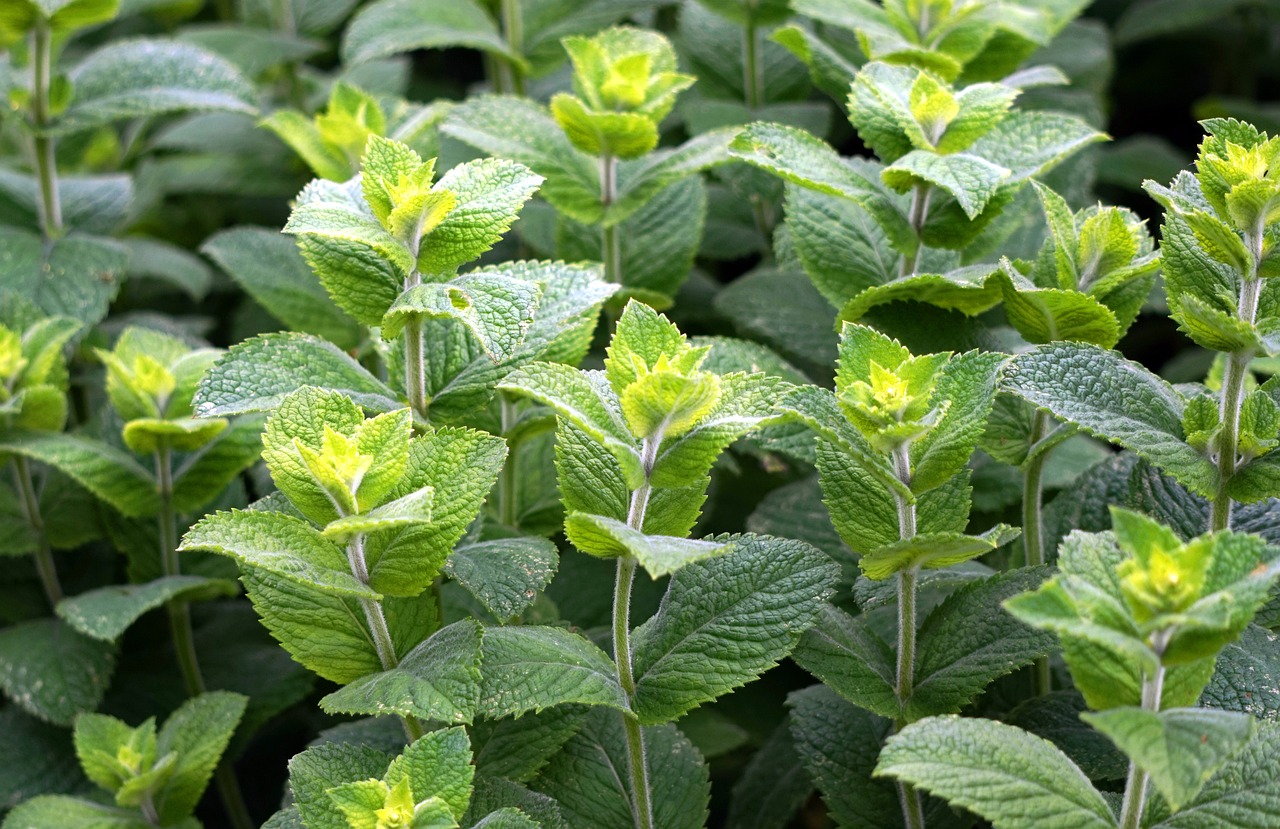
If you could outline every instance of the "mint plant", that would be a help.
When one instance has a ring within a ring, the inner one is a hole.
[[[1072,534],[1060,550],[1061,573],[1034,591],[1007,600],[1010,612],[1030,624],[1058,633],[1071,675],[1095,712],[1082,717],[1130,758],[1119,817],[1068,757],[1048,742],[1007,725],[981,720],[930,717],[889,739],[876,773],[911,782],[981,815],[999,827],[1032,827],[1050,815],[1077,825],[1131,828],[1184,825],[1180,816],[1245,824],[1271,811],[1257,785],[1274,772],[1274,729],[1268,724],[1259,728],[1246,713],[1194,708],[1220,649],[1239,635],[1264,602],[1278,572],[1271,553],[1259,538],[1219,531],[1185,543],[1170,530],[1143,515],[1112,508],[1113,534]]]

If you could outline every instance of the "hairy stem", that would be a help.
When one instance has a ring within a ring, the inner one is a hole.
[[[377,600],[361,597],[359,601],[381,665],[384,671],[394,669],[398,664],[398,657],[382,606]],[[368,584],[368,571],[364,548],[364,533],[359,533],[352,537],[347,545],[346,552],[349,566],[353,576],[363,584]],[[402,720],[406,734],[411,743],[423,735],[424,731],[418,720],[412,716],[403,716]]]
[[[602,252],[601,257],[604,264],[606,281],[614,283],[622,283],[621,240],[618,225],[608,225],[602,217]],[[601,192],[601,206],[606,209],[613,204],[616,197],[616,185],[617,159],[607,153],[599,158],[599,168]]]
[[[409,404],[415,415],[425,419],[428,414],[430,401],[426,393],[425,366],[425,355],[423,335],[423,319],[411,316],[404,329],[404,343],[405,383]],[[415,267],[405,280],[404,289],[408,290],[421,284],[421,276]],[[417,257],[417,244],[412,246]]]
[[[897,573],[898,625],[896,680],[895,692],[899,702],[905,704],[913,692],[916,639],[916,603],[918,569],[914,567]],[[924,829],[923,807],[920,795],[909,783],[899,782],[897,786],[906,829]],[[900,539],[907,540],[914,538],[917,533],[915,504],[902,495],[895,493],[898,516]],[[896,448],[893,453],[894,470],[899,480],[909,487],[911,480],[909,449],[905,444]],[[899,729],[907,724],[904,718],[895,723]]]
[[[764,86],[763,63],[761,53],[760,32],[752,15],[744,27],[744,71],[743,82],[745,104],[752,109],[760,108],[764,103]]]
[[[627,555],[618,558],[613,611],[613,643],[619,683],[629,698],[633,697],[636,688],[632,665],[632,656],[630,640],[630,609],[632,589],[637,563],[634,557]],[[633,792],[632,811],[636,829],[654,829],[651,788],[649,783],[643,730],[635,718],[623,712],[622,716],[628,747],[628,762]],[[645,440],[643,451],[645,482],[632,493],[628,515],[628,526],[636,530],[642,530],[651,492],[649,478],[660,437]]]
[[[1132,762],[1127,776],[1120,821],[1121,829],[1140,829],[1147,796],[1148,774]],[[1142,689],[1142,707],[1146,710],[1156,712],[1160,710],[1166,669],[1161,664],[1154,677],[1144,677]]]
[[[1033,417],[1030,450],[1034,455],[1028,458],[1023,467],[1024,477],[1022,509],[1022,528],[1026,566],[1035,566],[1044,564],[1042,500],[1043,496],[1043,474],[1048,451],[1036,451],[1036,447],[1049,431],[1050,417],[1046,411],[1037,410]],[[1047,656],[1036,659],[1033,670],[1033,692],[1038,696],[1049,693],[1052,688],[1050,664]]]
[[[64,229],[58,186],[54,138],[45,132],[51,120],[50,95],[52,57],[52,31],[46,23],[38,22],[31,35],[32,41],[33,86],[31,103],[33,127],[33,153],[39,184],[38,216],[43,236],[47,241],[59,237]]]
[[[52,609],[62,600],[64,595],[58,578],[51,547],[45,526],[28,459],[20,455],[14,455],[14,472],[16,487],[20,496],[20,504],[23,516],[36,538],[37,548],[33,554],[34,561],[45,595]]]
[[[916,249],[909,255],[904,255],[900,266],[899,277],[916,274],[922,243],[920,239],[921,232],[926,220],[932,191],[930,185],[924,184],[918,184],[913,188],[909,213],[909,222],[916,238]]]
[[[1228,486],[1239,466],[1238,447],[1240,416],[1249,364],[1254,355],[1252,348],[1245,348],[1229,354],[1222,384],[1220,414],[1221,429],[1217,449],[1217,465],[1219,476],[1219,489],[1211,504],[1209,528],[1213,531],[1229,529],[1231,520],[1232,500],[1228,493]],[[1260,229],[1256,232],[1245,234],[1245,243],[1253,254],[1254,262],[1252,272],[1244,276],[1241,285],[1238,308],[1240,319],[1251,325],[1255,323],[1262,280],[1258,277],[1258,265],[1262,257],[1263,234]]]
[[[500,0],[500,18],[503,37],[511,54],[520,55],[523,50],[523,16],[520,0]],[[510,58],[496,58],[493,65],[494,71],[493,79],[495,93],[524,95],[524,80],[523,73],[517,61]]]
[[[158,528],[162,571],[165,576],[176,576],[182,574],[178,557],[177,518],[172,504],[173,486],[172,451],[167,439],[161,439],[156,452],[156,474],[161,506],[158,518]],[[194,697],[206,692],[206,686],[200,667],[192,628],[189,603],[182,599],[172,599],[166,605],[174,648],[188,696]],[[216,769],[214,781],[230,825],[236,829],[252,829],[255,825],[234,772],[231,758],[224,755]]]
[[[516,407],[512,401],[503,396],[500,401],[501,423],[502,432],[507,441],[508,451],[506,461],[501,471],[499,481],[499,520],[504,526],[515,529],[519,523],[518,496],[518,461],[519,441],[511,438],[510,433],[516,419]]]

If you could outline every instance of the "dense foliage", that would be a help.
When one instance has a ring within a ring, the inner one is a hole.
[[[0,364],[0,809],[4,829],[299,829],[964,829],[1275,829],[1280,823],[1280,281],[1280,114],[1263,102],[1277,34],[1271,2],[1157,0],[1089,5],[1075,0],[4,0],[0,20]]]

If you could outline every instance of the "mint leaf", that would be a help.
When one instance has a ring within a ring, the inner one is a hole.
[[[0,440],[0,452],[15,453],[52,466],[71,478],[124,515],[131,517],[153,515],[160,507],[154,478],[129,455],[109,445],[76,435],[45,432],[27,432],[10,429]]]
[[[506,359],[516,350],[533,318],[541,293],[538,284],[491,272],[465,275],[444,283],[431,283],[415,286],[399,296],[389,309],[383,320],[382,331],[384,338],[396,337],[407,322],[416,319],[455,319],[462,323],[477,339],[487,354],[495,360]]]
[[[36,717],[56,725],[70,726],[78,713],[96,710],[103,697],[115,666],[116,655],[114,646],[82,635],[61,620],[45,619],[16,624],[0,631],[0,686],[13,703]]]
[[[397,714],[441,722],[471,722],[480,694],[480,653],[482,628],[473,620],[462,620],[439,630],[403,657],[395,668],[360,678],[321,699],[320,706],[328,713],[378,715]],[[415,797],[423,794],[415,790]]]
[[[47,795],[34,798],[20,804],[7,815],[5,823],[30,829],[145,829],[152,824],[146,822],[137,810],[128,810],[104,805],[62,795]]]
[[[235,596],[239,587],[232,581],[190,575],[166,576],[141,585],[113,585],[92,590],[64,600],[56,608],[58,615],[72,627],[85,635],[107,642],[114,642],[135,622],[144,614],[176,598],[186,601],[201,601],[224,596]]]
[[[1157,824],[1153,829],[1202,829],[1206,827],[1240,827],[1244,829],[1264,829],[1273,818],[1280,793],[1280,727],[1273,723],[1259,723],[1258,734],[1235,758],[1228,762],[1200,792],[1198,796],[1177,813]]]
[[[1048,741],[995,721],[948,716],[929,718],[913,724],[888,739],[874,774],[902,780],[989,820],[998,829],[1114,829],[1116,823],[1110,807],[1075,764]]]
[[[538,711],[565,703],[578,703],[609,706],[628,712],[629,706],[626,695],[617,682],[615,665],[601,650],[581,636],[561,628],[526,626],[489,628],[484,637],[482,663],[482,690],[479,710],[489,717],[500,717]]]
[[[295,805],[304,825],[310,829],[350,829],[346,819],[333,806],[326,791],[347,782],[381,778],[387,771],[391,758],[386,754],[368,746],[330,743],[312,747],[293,757],[289,762],[289,783]]]
[[[896,694],[895,657],[893,650],[868,623],[867,617],[852,615],[833,607],[823,609],[813,627],[805,632],[795,649],[793,659],[838,694],[861,708],[887,718],[895,720],[901,716],[901,708]]]
[[[728,549],[728,545],[679,537],[647,535],[628,526],[624,521],[575,511],[566,517],[565,532],[570,542],[582,552],[601,557],[610,558],[630,555],[635,557],[650,576],[655,579],[678,571],[700,560],[723,553]]]
[[[445,572],[469,592],[498,620],[509,620],[523,612],[535,599],[537,593],[545,588],[555,574],[559,562],[558,551],[555,545],[547,539],[528,537],[493,540],[461,545],[452,552],[445,565]]]
[[[157,755],[162,756],[170,752],[177,753],[177,760],[167,782],[156,798],[157,812],[165,823],[175,822],[192,814],[204,791],[244,712],[249,699],[245,696],[224,691],[212,691],[188,700],[166,720],[157,737]]]
[[[636,688],[633,704],[642,723],[667,722],[758,677],[787,656],[820,609],[839,570],[820,551],[800,541],[746,535],[716,537],[733,545],[730,553],[687,566],[673,576],[657,615],[636,630],[633,641]]]
[[[344,63],[355,64],[414,50],[464,47],[484,50],[508,58],[516,57],[500,35],[495,24],[481,6],[473,0],[433,0],[423,3],[400,0],[381,0],[364,8],[350,23],[343,38],[342,53]]]
[[[542,183],[543,178],[519,163],[497,159],[484,159],[459,165],[443,175],[433,189],[452,192],[456,199],[455,205],[423,241],[416,265],[425,274],[452,274],[459,266],[475,259],[488,250],[509,230],[520,209]]]
[[[535,775],[581,727],[585,712],[580,706],[564,705],[549,708],[537,713],[528,712],[517,718],[477,721],[470,729],[477,774],[493,778],[505,778],[516,781],[526,781]]]

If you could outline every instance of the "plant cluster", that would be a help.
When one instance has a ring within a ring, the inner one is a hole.
[[[1262,829],[1280,824],[1280,319],[1280,139],[1218,100],[1193,161],[1141,182],[1125,149],[1103,150],[1107,32],[1073,0],[214,0],[11,0],[0,11],[0,148],[0,556],[0,810],[4,829],[814,829]],[[1159,373],[1116,350],[1167,319],[1186,348]],[[1146,194],[1125,207],[1096,200],[1109,163]],[[476,89],[434,75],[467,49],[484,60]],[[1122,41],[1162,35],[1126,13],[1115,28]]]

